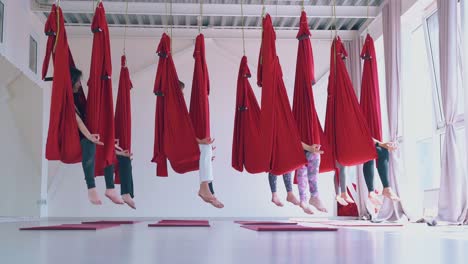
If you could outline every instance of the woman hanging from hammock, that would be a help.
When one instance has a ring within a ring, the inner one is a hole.
[[[70,72],[74,97],[77,124],[79,129],[80,141],[82,149],[82,165],[88,190],[88,198],[92,204],[98,205],[103,204],[96,189],[95,180],[95,165],[96,145],[105,145],[100,140],[100,136],[97,134],[91,134],[85,124],[86,118],[86,101],[82,100],[78,93],[81,89],[81,82],[82,72],[74,67],[70,68]],[[124,201],[119,197],[115,190],[114,181],[114,166],[112,165],[105,168],[104,172],[106,187],[105,196],[107,197],[113,202],[117,204],[122,204],[125,202],[134,208],[134,204],[132,200],[129,193],[122,193]],[[120,156],[130,158],[132,154],[127,151],[120,148],[118,144],[115,145],[117,155]],[[129,181],[122,181],[123,185]],[[125,186],[122,189],[130,189]],[[126,177],[125,174],[120,177]]]

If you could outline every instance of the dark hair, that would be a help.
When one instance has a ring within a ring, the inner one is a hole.
[[[80,79],[82,75],[82,72],[78,69],[74,67],[70,67],[70,71],[72,86],[74,86]]]
[[[180,89],[184,89],[185,88],[185,84],[181,81],[179,79],[178,83],[179,81],[179,87]]]

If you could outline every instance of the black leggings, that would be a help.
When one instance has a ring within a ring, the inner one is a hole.
[[[85,179],[88,189],[94,188],[96,187],[95,182],[95,163],[96,147],[94,143],[85,138],[80,141],[82,148],[82,165],[85,176]],[[104,169],[104,173],[106,185],[106,189],[114,189],[114,166],[110,165]]]
[[[119,173],[121,185],[121,195],[128,194],[133,198],[134,196],[133,184],[132,167],[131,160],[129,157],[121,156],[117,155],[119,169]]]
[[[389,164],[389,151],[386,149],[381,147],[376,144],[376,150],[378,155],[377,162],[377,168],[382,184],[384,188],[388,188],[389,186],[388,174]],[[374,160],[366,162],[363,166],[363,171],[366,184],[369,192],[374,191],[374,187],[373,182],[374,184]]]

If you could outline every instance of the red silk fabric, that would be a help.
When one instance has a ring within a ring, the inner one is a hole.
[[[260,116],[260,108],[248,79],[251,75],[247,62],[247,57],[243,56],[240,64],[237,82],[237,89],[235,115],[233,139],[232,152],[232,167],[241,172],[245,169],[250,173],[259,173],[264,171],[258,160],[261,154],[261,149]]]
[[[347,56],[347,53],[339,37],[335,37],[331,48],[330,69],[330,73],[328,87],[328,95],[325,125],[325,134],[328,142],[331,145],[332,151],[324,154],[326,156],[332,155],[334,159],[344,166],[350,166],[357,165],[376,158],[376,151],[365,119],[361,112],[353,87],[344,62]]]
[[[361,110],[366,120],[372,137],[382,142],[382,127],[380,99],[377,64],[375,50],[374,41],[368,33],[361,53],[361,57],[364,61],[362,80],[360,103]]]
[[[302,148],[299,134],[296,128],[294,117],[292,113],[282,76],[282,72],[275,46],[276,36],[273,27],[270,15],[268,13],[263,20],[262,42],[259,59],[257,84],[262,87],[261,114],[260,122],[262,135],[262,152],[258,159],[259,165],[263,171],[268,171],[275,175],[280,175],[294,170],[302,166],[307,162]]]
[[[54,76],[52,86],[50,116],[47,140],[46,145],[46,158],[49,160],[58,160],[68,164],[80,162],[82,158],[80,141],[75,111],[71,78],[69,68],[73,65],[66,35],[63,14],[61,8],[53,5],[52,10],[46,23],[45,30],[49,37],[46,50],[46,56],[43,66],[43,78],[47,74],[47,70],[51,54],[53,53]]]
[[[210,138],[210,123],[209,102],[208,97],[210,90],[209,76],[206,62],[204,34],[199,34],[196,39],[195,44],[195,49],[193,55],[195,61],[192,85],[190,108],[189,114],[195,131],[196,137],[200,139]]]
[[[179,81],[170,50],[170,39],[168,35],[164,33],[157,48],[159,59],[154,88],[154,92],[157,97],[156,102],[155,127],[155,135],[153,157],[151,161],[157,163],[157,176],[168,177],[167,164],[167,160],[169,160],[174,171],[181,173],[198,170],[198,162],[200,158],[200,151],[195,136],[195,132],[192,125],[182,92],[179,86]]]
[[[110,47],[110,39],[108,26],[104,7],[101,1],[96,8],[95,13],[91,27],[93,34],[93,42],[90,71],[88,83],[88,98],[86,120],[87,127],[91,133],[100,135],[100,139],[104,146],[96,145],[96,163],[95,167],[97,176],[103,175],[104,168],[115,163],[115,148],[114,113],[112,89],[112,69]]]

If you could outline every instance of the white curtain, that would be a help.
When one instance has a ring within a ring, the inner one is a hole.
[[[440,79],[443,114],[445,118],[445,139],[443,143],[442,158],[442,166],[438,210],[438,220],[445,221],[452,223],[460,223],[465,221],[468,213],[468,202],[467,177],[464,173],[463,165],[458,148],[454,124],[457,111],[457,100],[458,96],[457,81],[457,67],[458,63],[457,48],[457,1],[438,0],[439,37],[440,63]]]
[[[399,120],[401,116],[400,96],[401,92],[401,78],[400,74],[401,64],[401,0],[393,0],[387,2],[383,8],[382,12],[385,58],[386,80],[388,118],[390,133],[390,141],[400,141],[399,149],[390,153],[389,172],[389,177],[390,187],[402,198],[402,202],[393,202],[389,199],[385,199],[378,216],[379,220],[395,221],[404,220],[408,220],[403,206],[404,198],[401,194],[398,182],[400,177],[405,177],[403,166],[403,141],[400,137],[400,133],[402,129],[399,125]]]
[[[348,53],[348,58],[346,61],[346,66],[350,77],[352,81],[354,90],[359,101],[360,97],[361,85],[362,68],[360,55],[362,44],[359,34],[356,34],[352,41],[346,41],[344,44],[346,49]],[[357,205],[359,217],[367,217],[374,214],[374,209],[368,201],[367,197],[368,195],[367,186],[366,186],[362,168],[362,165],[359,165],[348,168],[349,174],[355,176],[355,181],[357,189],[356,195],[352,195]],[[351,180],[350,176],[348,182],[348,188],[353,188]]]
[[[467,126],[468,122],[468,51],[462,48],[463,56],[463,72],[462,76],[463,86],[465,97],[465,114],[464,118],[465,122],[465,137],[466,148],[465,146],[466,156],[467,160],[465,161],[468,165],[468,130]],[[468,0],[461,0],[461,16],[462,42],[462,47],[468,47]],[[468,221],[468,212],[464,219],[466,224]]]

